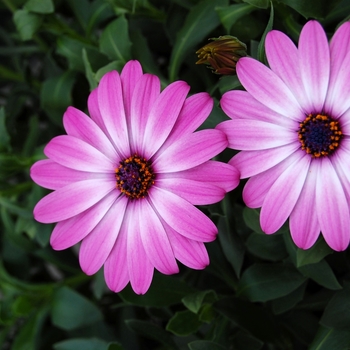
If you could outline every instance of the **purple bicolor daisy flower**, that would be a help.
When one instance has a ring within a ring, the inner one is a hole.
[[[250,178],[244,187],[243,198],[248,207],[261,208],[260,222],[263,231],[269,234],[276,232],[288,218],[292,237],[298,247],[308,249],[313,245],[321,232],[328,245],[335,250],[340,251],[348,247],[350,236],[350,216],[349,212],[350,194],[350,21],[341,25],[329,43],[322,27],[317,21],[309,21],[302,29],[299,40],[298,47],[282,32],[274,30],[268,33],[266,40],[266,54],[270,68],[252,58],[241,58],[237,65],[237,74],[246,91],[231,91],[224,94],[220,102],[223,110],[232,120],[221,123],[217,128],[228,135],[230,148],[242,150],[228,162],[239,169],[242,178]]]
[[[150,286],[155,268],[162,273],[171,274],[179,272],[176,260],[191,268],[202,269],[210,263],[204,243],[215,240],[217,229],[213,222],[194,205],[206,205],[220,201],[226,193],[238,185],[239,173],[233,166],[217,161],[211,160],[228,146],[226,134],[218,129],[195,131],[209,115],[213,106],[213,101],[207,93],[199,93],[187,98],[190,87],[183,80],[172,83],[161,92],[159,78],[150,74],[144,74],[139,61],[128,61],[120,75],[115,70],[103,76],[97,88],[91,92],[88,101],[89,116],[73,107],[68,108],[63,117],[63,123],[67,134],[53,138],[43,150],[48,159],[37,161],[31,168],[31,177],[39,185],[54,191],[39,201],[34,209],[34,218],[41,223],[57,223],[52,233],[50,243],[55,250],[63,250],[81,241],[79,259],[82,270],[88,275],[95,274],[103,265],[106,283],[111,290],[118,292],[130,282],[134,292],[144,294]]]

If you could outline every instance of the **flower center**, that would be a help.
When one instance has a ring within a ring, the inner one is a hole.
[[[137,199],[144,198],[148,193],[149,188],[154,184],[155,175],[151,166],[150,162],[145,159],[140,157],[136,154],[120,162],[119,167],[115,171],[116,175],[116,186],[120,191],[126,195],[131,199]]]
[[[336,121],[326,115],[316,114],[309,114],[301,124],[298,133],[299,140],[301,144],[301,148],[307,153],[317,158],[330,155],[338,148],[342,135],[338,121]]]

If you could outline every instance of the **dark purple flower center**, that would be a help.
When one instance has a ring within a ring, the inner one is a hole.
[[[339,147],[339,144],[342,137],[342,132],[340,128],[339,123],[328,116],[319,114],[309,114],[301,124],[298,132],[298,136],[301,144],[301,148],[307,153],[317,158],[330,155]]]
[[[149,188],[154,184],[155,175],[151,166],[151,163],[145,159],[135,154],[135,155],[128,158],[122,161],[120,161],[119,166],[115,171],[116,175],[117,188],[131,199],[135,199],[144,198],[148,193]]]

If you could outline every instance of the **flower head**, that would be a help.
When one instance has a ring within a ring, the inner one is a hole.
[[[210,66],[214,73],[224,75],[232,75],[236,73],[236,64],[240,58],[246,56],[246,45],[238,40],[237,38],[229,35],[225,35],[218,38],[211,38],[212,41],[197,51],[196,52],[199,59],[195,64],[205,64]]]
[[[292,237],[298,247],[306,249],[313,245],[321,232],[330,247],[338,251],[346,249],[350,238],[350,216],[349,212],[350,192],[350,22],[344,23],[336,32],[329,45],[324,31],[317,21],[309,21],[301,30],[298,49],[286,35],[278,31],[271,31],[266,38],[266,53],[271,70],[252,58],[242,58],[237,65],[237,74],[246,91],[229,91],[221,99],[221,107],[233,120],[219,124],[218,129],[227,132],[230,147],[241,151],[229,162],[240,170],[242,179],[250,177],[243,191],[243,199],[248,206],[254,208],[261,207],[260,221],[263,230],[269,234],[276,232],[288,218]]]
[[[85,273],[94,275],[103,265],[106,282],[110,289],[117,292],[123,289],[129,282],[136,293],[143,294],[149,289],[155,268],[166,275],[178,272],[177,260],[194,269],[202,269],[210,262],[204,244],[215,239],[217,230],[212,221],[193,205],[210,204],[221,200],[227,192],[237,186],[239,179],[238,171],[230,165],[210,160],[228,146],[226,136],[221,130],[209,130],[195,131],[208,116],[213,106],[213,101],[207,93],[198,93],[186,99],[190,87],[183,81],[174,82],[161,92],[159,79],[152,74],[144,74],[138,61],[128,61],[120,75],[115,70],[103,76],[99,85],[89,96],[88,105],[90,117],[73,107],[69,107],[62,118],[67,135],[54,137],[43,150],[48,159],[37,161],[31,168],[31,177],[38,184],[54,191],[39,201],[34,210],[35,219],[43,223],[57,223],[51,236],[51,246],[57,250],[66,249],[81,241],[79,256],[80,265]]]

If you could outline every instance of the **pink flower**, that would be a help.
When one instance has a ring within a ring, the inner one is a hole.
[[[263,231],[269,234],[276,232],[288,218],[292,237],[298,247],[307,249],[313,245],[321,232],[331,248],[338,251],[346,249],[350,238],[350,217],[349,213],[350,189],[350,22],[345,23],[337,30],[329,45],[324,31],[317,21],[309,21],[302,30],[297,48],[287,36],[278,31],[271,31],[266,37],[266,54],[271,69],[251,58],[241,58],[237,65],[237,74],[246,91],[230,91],[223,95],[221,102],[222,109],[233,119],[219,124],[218,129],[226,132],[229,139],[229,147],[242,151],[231,159],[230,164],[235,166],[241,171],[241,178],[250,178],[244,188],[243,198],[248,207],[255,208],[261,207],[260,223]]]
[[[153,276],[154,268],[165,274],[178,273],[177,259],[190,268],[201,269],[210,263],[204,243],[216,239],[217,229],[213,222],[193,205],[205,205],[220,201],[226,193],[236,187],[239,181],[238,171],[232,166],[210,159],[225,149],[228,143],[225,134],[219,130],[205,130],[194,132],[211,112],[213,102],[207,93],[196,94],[186,99],[190,87],[183,81],[174,82],[160,93],[160,80],[154,75],[144,74],[138,61],[130,61],[125,66],[120,76],[116,71],[108,73],[102,78],[98,87],[89,95],[88,108],[91,117],[70,106],[64,115],[63,122],[67,135],[54,137],[43,150],[48,159],[39,161],[31,167],[31,177],[38,184],[54,191],[39,201],[34,210],[35,219],[43,223],[57,222],[51,237],[51,246],[57,250],[66,249],[81,241],[79,259],[82,270],[89,275],[96,273],[103,265],[106,282],[110,289],[117,292],[123,289],[129,282],[136,293],[143,294],[148,290]]]

